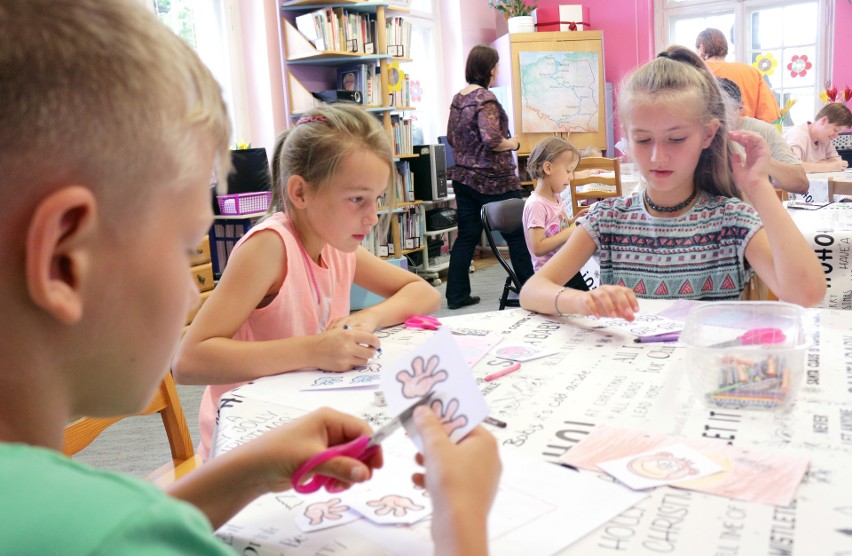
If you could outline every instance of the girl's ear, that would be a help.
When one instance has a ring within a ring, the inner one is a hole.
[[[711,144],[717,133],[721,125],[720,121],[716,117],[709,122],[705,126],[705,137],[701,148],[708,148]]]
[[[545,161],[542,166],[542,171],[544,175],[548,176],[552,174],[552,163],[549,161]]]
[[[64,324],[72,324],[80,320],[83,314],[84,299],[83,295],[91,267],[93,241],[98,225],[96,200],[91,190],[80,186],[68,186],[53,192],[38,204],[28,226],[25,249],[26,284],[31,298],[35,304]]]
[[[296,175],[292,175],[288,180],[285,188],[285,192],[293,206],[298,209],[302,209],[306,207],[307,203],[308,183],[300,176]]]

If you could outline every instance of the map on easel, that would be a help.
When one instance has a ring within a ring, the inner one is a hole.
[[[542,52],[524,51],[519,53],[522,132],[528,133],[573,132],[598,132],[599,113],[601,102],[600,93],[599,52],[573,52],[551,51]]]

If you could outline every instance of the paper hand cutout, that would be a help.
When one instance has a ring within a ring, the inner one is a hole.
[[[342,518],[342,513],[349,510],[348,506],[340,504],[341,498],[333,498],[325,502],[318,502],[310,505],[305,509],[304,516],[310,520],[310,525],[319,525],[325,520],[337,520]]]
[[[424,509],[424,506],[415,505],[412,500],[406,497],[395,495],[387,495],[378,500],[366,502],[368,506],[378,508],[374,513],[378,516],[383,516],[392,513],[396,517],[404,517],[408,511],[419,511]]]
[[[331,385],[336,384],[342,382],[343,379],[338,377],[322,377],[314,380],[314,386],[320,386]]]
[[[430,403],[430,407],[435,414],[439,415],[444,429],[448,436],[452,434],[455,430],[463,427],[467,424],[468,420],[465,415],[459,415],[454,417],[454,415],[459,409],[460,404],[457,398],[452,398],[445,407],[442,400],[436,400]]]
[[[378,381],[380,377],[376,375],[361,375],[352,379],[351,383],[355,384],[356,383],[369,383],[373,382]]]
[[[399,382],[403,384],[402,392],[403,396],[410,399],[423,397],[431,391],[435,384],[445,381],[448,377],[448,373],[444,370],[436,371],[439,363],[439,356],[433,355],[425,365],[422,357],[415,357],[411,365],[412,369],[411,373],[404,371],[399,372],[396,377]]]

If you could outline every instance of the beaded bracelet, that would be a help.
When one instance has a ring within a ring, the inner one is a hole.
[[[554,308],[556,313],[561,317],[565,317],[568,316],[564,314],[559,310],[558,305],[558,300],[560,295],[567,289],[569,289],[567,287],[563,287],[559,289],[555,295],[554,300]]]

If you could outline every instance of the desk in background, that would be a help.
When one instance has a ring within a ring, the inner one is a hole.
[[[833,201],[836,194],[848,195],[852,195],[852,172],[827,172],[825,173],[811,173],[807,174],[810,185],[808,192],[803,194],[788,194],[789,199],[794,200],[803,200],[809,203],[822,203]]]
[[[487,354],[473,369],[493,416],[509,423],[506,429],[492,429],[505,449],[515,449],[553,463],[601,422],[656,432],[716,440],[720,443],[810,457],[811,465],[791,507],[775,507],[669,488],[657,488],[644,500],[560,553],[584,555],[610,554],[653,555],[847,554],[852,550],[852,419],[852,313],[826,310],[808,311],[815,342],[807,353],[806,376],[795,405],[785,413],[706,409],[692,396],[684,374],[689,364],[682,347],[672,344],[634,344],[629,334],[580,327],[518,309],[466,315],[442,319],[446,326],[487,330],[504,335],[508,340],[528,342],[557,350],[555,355],[524,363],[521,370],[488,384],[481,379],[500,362]],[[250,510],[223,526],[216,534],[239,551],[249,549],[252,554],[409,554],[429,552],[428,522],[396,530],[410,542],[393,547],[371,546],[370,531],[377,527],[363,521],[312,533],[302,533],[291,523],[285,500],[294,501],[285,492],[278,513],[265,519],[274,526],[257,527]],[[382,409],[371,404],[374,390],[311,392],[293,391],[271,401],[263,379],[235,391],[223,399],[217,443],[237,445],[258,435],[261,431],[325,404],[352,412],[378,427],[389,418]],[[418,344],[431,332],[396,328],[380,332],[383,345]],[[668,306],[669,302],[641,300],[641,311],[652,313]]]

